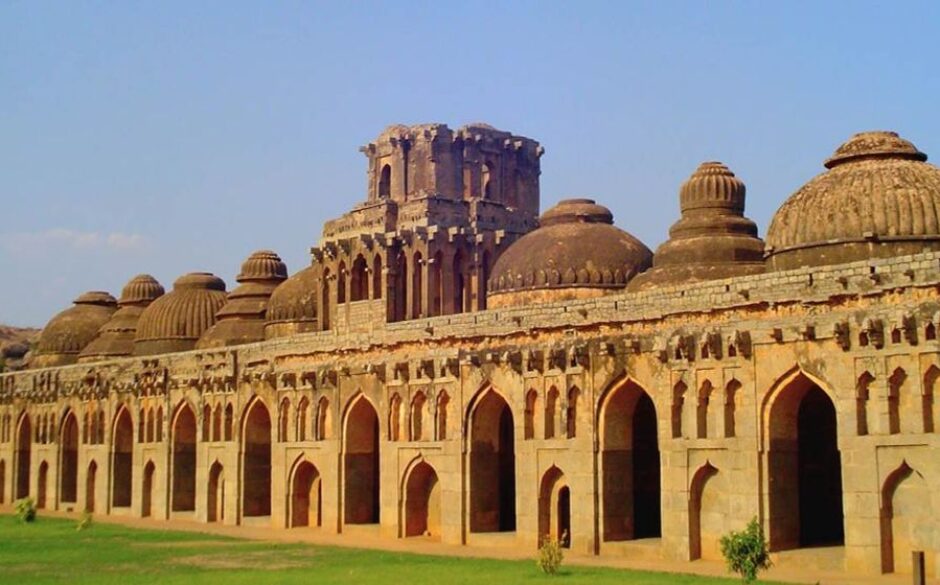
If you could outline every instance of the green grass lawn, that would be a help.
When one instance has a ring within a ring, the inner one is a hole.
[[[564,566],[560,576],[552,578],[541,574],[533,561],[509,561],[456,558],[307,545],[260,542],[181,532],[133,529],[111,524],[95,524],[86,530],[77,532],[75,521],[39,517],[33,524],[21,524],[11,516],[0,516],[0,584],[21,584],[38,585],[56,583],[83,584],[190,584],[263,585],[316,583],[405,585],[432,584],[455,585],[459,584],[490,585],[523,583],[604,584],[656,585],[661,584],[732,584],[740,581],[595,568]]]

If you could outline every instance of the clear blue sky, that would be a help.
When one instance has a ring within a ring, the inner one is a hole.
[[[940,3],[888,2],[459,2],[51,2],[6,0],[0,10],[0,323],[40,325],[84,290],[105,289],[116,295],[133,274],[151,272],[168,288],[181,273],[202,269],[219,274],[232,287],[240,262],[255,248],[274,248],[293,271],[307,263],[307,249],[318,240],[323,221],[342,213],[365,196],[365,159],[358,149],[391,123],[446,122],[452,126],[481,121],[540,140],[547,150],[542,160],[542,209],[565,196],[592,196],[612,209],[617,223],[655,248],[678,215],[677,188],[701,160],[724,160],[748,185],[748,212],[764,234],[774,210],[804,182],[822,170],[821,163],[839,143],[858,130],[895,129],[940,162]]]

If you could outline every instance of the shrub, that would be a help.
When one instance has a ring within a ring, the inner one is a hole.
[[[732,531],[720,539],[720,545],[722,554],[726,560],[729,571],[738,573],[746,584],[756,581],[758,573],[762,570],[770,568],[772,564],[763,530],[756,518],[752,518],[743,532]]]
[[[93,517],[91,513],[86,511],[82,515],[76,526],[76,531],[82,531],[92,527],[93,523]]]
[[[36,508],[34,500],[28,497],[15,501],[15,515],[21,522],[26,523],[33,522],[36,517]]]
[[[542,540],[539,549],[539,554],[537,562],[538,567],[547,575],[556,575],[562,564],[563,558],[563,549],[560,541],[550,536],[546,535]]]

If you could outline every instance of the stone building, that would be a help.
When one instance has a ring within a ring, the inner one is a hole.
[[[745,184],[721,163],[704,162],[679,189],[681,215],[656,253],[614,224],[610,210],[588,199],[566,200],[539,216],[539,143],[480,124],[453,131],[444,125],[392,126],[362,150],[368,158],[367,198],[342,217],[326,223],[309,265],[290,276],[277,254],[262,250],[244,261],[234,292],[209,273],[180,277],[169,294],[150,276],[134,277],[117,301],[105,292],[87,293],[48,323],[26,369],[0,375],[0,503],[31,495],[41,508],[323,531],[535,549],[542,535],[554,535],[581,553],[686,561],[718,557],[718,536],[759,517],[780,563],[863,573],[911,572],[911,550],[925,550],[929,574],[940,576],[940,341],[940,172],[909,142],[888,131],[858,134],[839,147],[822,172],[783,203],[762,242],[745,210]]]

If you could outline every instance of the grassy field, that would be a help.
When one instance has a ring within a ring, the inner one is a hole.
[[[442,557],[295,544],[267,543],[180,532],[142,530],[107,524],[95,524],[85,531],[76,531],[76,521],[42,518],[31,524],[22,524],[10,516],[0,516],[0,584],[21,584],[37,585],[58,583],[81,584],[190,584],[263,585],[320,583],[351,584],[415,585],[427,583],[490,585],[525,583],[652,585],[733,584],[741,581],[594,568],[564,566],[561,575],[551,578],[540,573],[534,562],[488,560]]]

